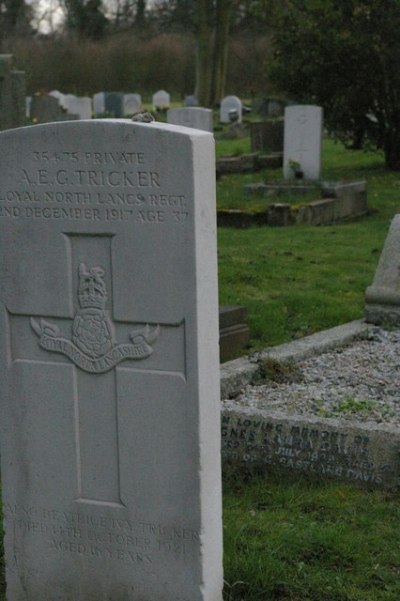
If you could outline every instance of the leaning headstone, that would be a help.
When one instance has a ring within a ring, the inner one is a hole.
[[[243,108],[241,100],[236,96],[230,95],[232,96],[227,96],[221,101],[220,108],[220,123],[230,123],[234,122],[241,123],[242,121],[242,108]]]
[[[124,116],[131,116],[136,113],[142,110],[142,100],[140,94],[125,94],[123,97],[123,110]]]
[[[284,123],[282,119],[250,123],[250,130],[251,152],[259,152],[270,153],[283,152],[283,143]]]
[[[93,111],[95,116],[97,116],[104,115],[105,111],[105,93],[103,92],[99,92],[95,94],[94,95],[92,99],[93,109]]]
[[[321,165],[322,143],[323,112],[321,107],[310,105],[296,105],[286,107],[285,112],[284,137],[284,150],[283,173],[285,179],[290,179],[295,177],[295,172],[301,173],[305,179],[315,180],[320,178]]]
[[[19,127],[26,123],[26,118],[25,101],[26,91],[25,72],[14,70],[14,60],[12,55],[0,55],[0,128],[1,130]]]
[[[152,100],[153,108],[156,110],[167,110],[170,106],[170,94],[164,90],[159,90],[153,95]]]
[[[213,113],[211,109],[209,109],[198,107],[183,107],[179,108],[173,108],[168,110],[167,115],[167,119],[168,123],[178,125],[194,128],[210,132],[213,132]]]
[[[8,601],[91,601],[106,600],[221,601],[222,565],[220,476],[218,322],[214,158],[212,134],[164,124],[108,120],[94,120],[21,128],[0,134],[0,282],[1,316],[0,339],[1,464]]]
[[[372,285],[367,288],[365,296],[365,311],[366,321],[375,324],[384,324],[400,327],[400,213],[393,218],[373,280]]]

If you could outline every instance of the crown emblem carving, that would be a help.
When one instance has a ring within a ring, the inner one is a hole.
[[[81,263],[79,266],[79,281],[78,298],[81,308],[90,308],[105,309],[108,296],[105,282],[103,278],[105,273],[102,267],[99,266],[88,269],[85,263]]]
[[[85,371],[92,373],[103,373],[111,369],[120,362],[126,359],[144,359],[152,355],[153,349],[150,345],[157,339],[160,329],[159,325],[152,329],[149,325],[129,331],[130,342],[117,344],[114,325],[106,308],[108,296],[105,280],[105,270],[100,266],[89,267],[84,263],[80,263],[78,270],[79,283],[77,293],[79,304],[72,325],[72,340],[61,336],[60,328],[55,324],[43,319],[38,320],[31,318],[31,327],[39,337],[39,345],[46,350],[63,354],[69,357],[73,363]]]

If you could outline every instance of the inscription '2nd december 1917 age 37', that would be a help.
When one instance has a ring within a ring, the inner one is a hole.
[[[162,223],[183,224],[189,216],[188,200],[183,193],[164,193],[160,173],[147,167],[145,152],[103,152],[65,151],[61,152],[35,151],[32,155],[32,169],[20,168],[18,175],[17,186],[0,192],[0,218],[23,219],[103,221],[114,221],[133,220],[138,223]]]

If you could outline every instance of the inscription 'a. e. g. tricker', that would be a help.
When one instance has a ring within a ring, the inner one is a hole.
[[[53,172],[46,169],[41,169],[29,171],[24,168],[20,174],[20,183],[32,186],[46,186],[51,185],[80,187],[81,186],[88,186],[92,187],[101,186],[121,187],[160,188],[160,176],[158,172],[139,170],[135,171],[121,170],[100,170],[88,169],[90,170],[78,169],[72,170],[60,169]]]

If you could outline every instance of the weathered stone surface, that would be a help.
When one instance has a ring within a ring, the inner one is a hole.
[[[393,427],[353,422],[342,423],[337,420],[318,419],[308,416],[290,416],[280,413],[245,407],[233,401],[225,401],[222,408],[222,453],[224,469],[231,471],[255,470],[259,471],[286,470],[366,484],[396,490],[400,489],[400,468],[398,460],[400,449],[400,435],[398,429]]]
[[[378,324],[386,323],[392,325],[400,325],[400,250],[400,215],[398,214],[393,218],[379,261],[373,280],[372,285],[367,288],[365,296],[365,314],[367,322]]]
[[[250,390],[247,404],[244,390],[249,384],[257,386],[262,383],[262,366],[269,362],[294,370],[299,362],[342,347],[350,348],[365,337],[369,340],[371,326],[360,319],[295,341],[272,348],[250,358],[246,357],[221,365],[222,431],[222,451],[224,468],[237,474],[253,470],[264,471],[278,470],[283,474],[295,471],[396,490],[400,489],[400,468],[398,460],[400,449],[400,435],[398,427],[389,423],[376,423],[365,418],[358,420],[324,418],[294,411],[292,404],[290,414],[282,409],[283,398],[279,406],[280,410],[273,409],[274,402],[272,393],[264,392],[264,403],[271,404],[271,408],[262,407],[257,400],[252,402]],[[355,381],[359,380],[359,375],[355,374]]]
[[[111,120],[96,120],[29,127],[0,133],[0,266],[1,463],[8,601],[97,601],[101,600],[220,601],[222,588],[219,407],[218,402],[218,323],[213,135],[168,125]]]

